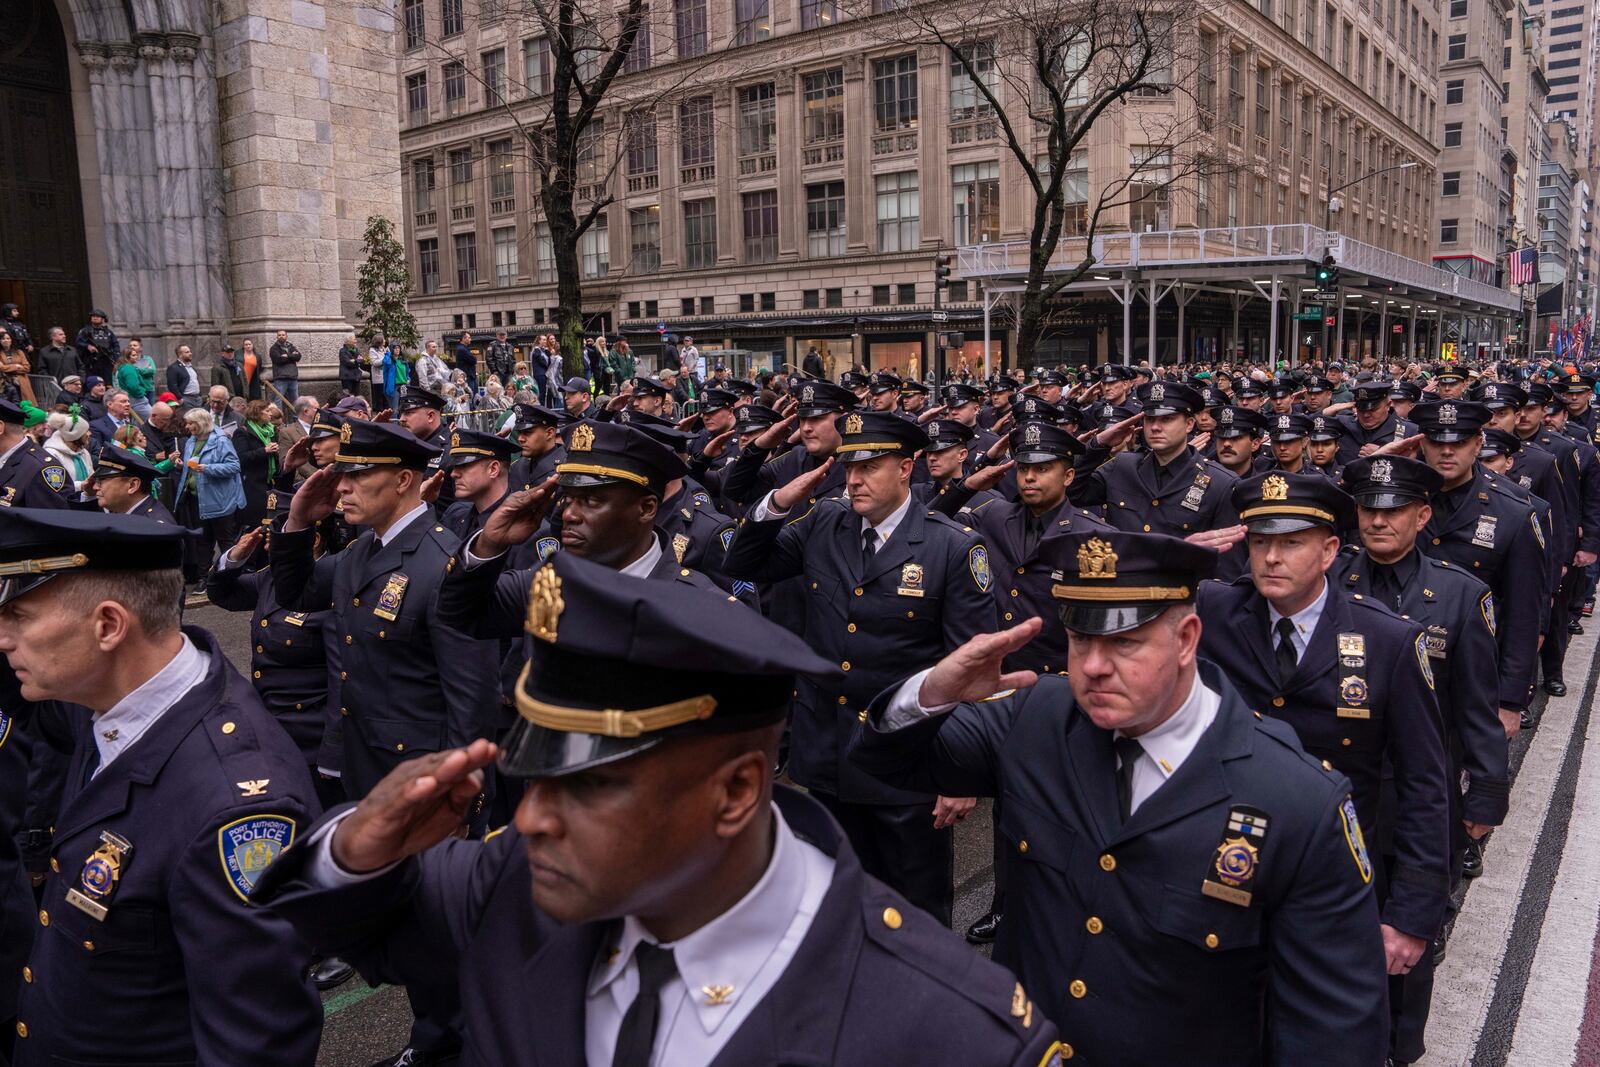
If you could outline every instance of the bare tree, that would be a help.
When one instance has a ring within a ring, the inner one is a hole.
[[[1170,207],[1174,192],[1218,169],[1203,137],[1194,91],[1200,63],[1195,3],[1180,8],[1169,0],[988,0],[975,21],[971,7],[936,0],[899,7],[883,15],[884,0],[857,0],[867,6],[853,15],[874,18],[876,35],[900,43],[937,45],[951,61],[953,121],[971,119],[975,138],[998,137],[1023,174],[1033,198],[1027,271],[1017,315],[1019,357],[1029,358],[1050,318],[1055,297],[1094,266],[1094,238],[1104,225],[1140,229]],[[1126,167],[1091,192],[1086,157],[1092,134],[1127,153]]]

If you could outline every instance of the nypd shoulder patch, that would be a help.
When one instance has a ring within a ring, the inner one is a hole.
[[[41,473],[44,480],[51,489],[60,493],[66,486],[68,479],[67,471],[62,467],[55,465],[49,465],[42,468]]]
[[[1345,839],[1364,883],[1370,883],[1373,875],[1373,867],[1367,852],[1363,835],[1352,799],[1348,795],[1339,807],[1339,815]]]
[[[975,545],[969,552],[969,570],[978,588],[983,592],[988,592],[992,583],[992,573],[986,547],[982,545]]]
[[[1492,638],[1497,636],[1494,605],[1492,592],[1485,592],[1480,600],[1480,613]]]
[[[1534,537],[1541,550],[1546,549],[1546,542],[1544,533],[1542,527],[1536,514],[1530,513],[1530,523]]]
[[[234,820],[218,830],[219,855],[227,880],[241,900],[247,900],[262,874],[293,842],[296,826],[294,819],[277,815],[256,815]]]
[[[0,748],[3,748],[10,734],[14,720],[14,717],[0,708]]]
[[[536,543],[536,551],[540,561],[546,561],[559,550],[560,544],[559,539],[554,537],[542,537]]]
[[[1414,643],[1414,650],[1419,667],[1424,678],[1430,689],[1435,688],[1435,682],[1427,651],[1425,634],[1419,632]]]
[[[730,525],[719,533],[720,541],[725,552],[729,551],[736,531],[735,527]]]

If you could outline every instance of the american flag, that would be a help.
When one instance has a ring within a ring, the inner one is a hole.
[[[1539,249],[1530,246],[1508,254],[1508,283],[1512,285],[1524,285],[1533,282],[1537,270]]]

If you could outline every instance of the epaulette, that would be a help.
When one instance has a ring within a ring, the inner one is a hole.
[[[1281,720],[1265,716],[1259,712],[1254,712],[1257,730],[1277,743],[1299,760],[1321,772],[1326,778],[1341,774],[1327,760],[1320,760],[1306,752],[1299,741],[1298,736],[1294,728]]]

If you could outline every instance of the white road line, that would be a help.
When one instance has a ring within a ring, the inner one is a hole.
[[[1506,823],[1495,830],[1486,855],[1484,875],[1473,882],[1450,939],[1447,958],[1437,972],[1427,1035],[1428,1052],[1418,1067],[1467,1067],[1477,1042],[1505,952],[1507,940],[1561,762],[1571,736],[1577,704],[1585,688],[1581,682],[1570,689],[1568,697],[1548,700],[1535,736],[1512,790]],[[1568,652],[1568,677],[1587,681],[1587,668],[1595,652],[1595,636],[1587,633],[1575,639]],[[1581,997],[1577,1009],[1568,1004],[1567,1010],[1581,1015]]]

